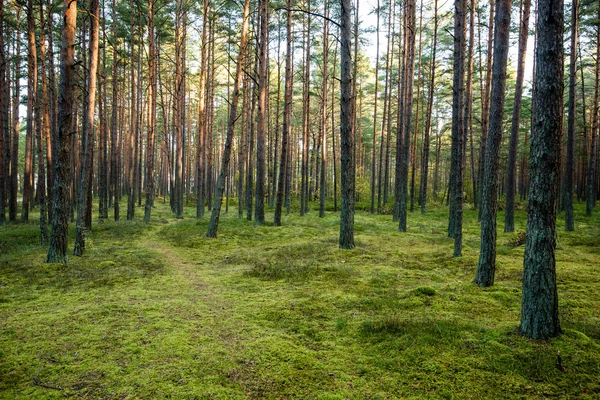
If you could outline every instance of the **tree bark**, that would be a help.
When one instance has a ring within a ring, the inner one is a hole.
[[[265,193],[265,176],[266,172],[265,159],[265,140],[267,128],[267,97],[269,81],[268,80],[268,46],[269,2],[266,0],[260,0],[259,5],[259,23],[260,27],[259,54],[259,83],[258,104],[257,127],[257,143],[256,166],[256,187],[255,194],[256,198],[255,207],[255,221],[257,225],[262,225],[265,221],[264,211]]]
[[[496,243],[496,214],[499,153],[502,140],[502,128],[504,109],[504,101],[506,77],[506,68],[508,54],[511,0],[497,0],[496,9],[496,16],[494,34],[494,49],[492,73],[492,86],[490,102],[490,114],[485,157],[481,203],[481,249],[475,283],[485,287],[493,285],[495,273]]]
[[[402,153],[400,175],[395,178],[400,180],[399,201],[399,231],[406,232],[407,228],[408,183],[409,152],[411,127],[412,111],[414,75],[415,34],[416,6],[415,0],[409,0],[405,6],[405,35],[407,43],[406,48],[407,53],[406,60],[406,64],[404,69],[406,86],[405,101],[403,112],[403,119],[402,123],[404,127],[402,132],[403,136],[401,149]]]
[[[562,129],[563,101],[563,81],[555,77],[563,77],[563,1],[538,0],[538,23],[537,30],[538,40],[536,52],[537,59],[534,95],[536,99],[531,144],[530,180],[526,243],[524,261],[521,319],[520,330],[526,336],[533,339],[545,339],[556,336],[561,332],[558,315],[558,298],[556,284],[555,249],[556,245],[556,204],[558,188],[559,161]]]
[[[323,56],[322,79],[321,128],[322,139],[321,142],[321,161],[320,190],[319,194],[320,198],[319,217],[325,217],[325,212],[326,188],[327,182],[327,129],[328,125],[327,116],[327,101],[328,93],[327,89],[328,77],[328,59],[329,55],[328,28],[329,7],[326,1],[324,5],[324,14],[326,18],[323,22]]]
[[[288,159],[288,144],[291,127],[292,89],[292,40],[291,17],[291,9],[292,5],[291,0],[287,0],[286,43],[287,41],[286,50],[285,79],[284,96],[283,124],[281,138],[281,152],[278,185],[274,218],[274,226],[281,226],[281,218],[284,200],[284,195],[286,182]]]
[[[33,3],[32,0],[28,0],[27,5],[27,26],[28,48],[28,73],[27,96],[26,140],[23,182],[22,209],[21,220],[27,222],[29,218],[30,203],[33,195],[33,183],[32,162],[33,164],[34,107],[36,103],[37,89],[37,53],[35,35],[35,27]]]
[[[90,24],[89,53],[90,61],[88,77],[87,94],[87,100],[83,118],[84,160],[82,165],[79,192],[78,211],[76,227],[76,233],[74,249],[74,255],[81,256],[85,253],[85,234],[87,230],[91,229],[91,224],[88,224],[88,214],[91,218],[90,212],[88,194],[88,190],[91,189],[91,171],[93,167],[93,160],[92,155],[94,143],[94,122],[96,90],[96,82],[98,63],[99,39],[99,4],[98,0],[90,0],[89,7],[90,17]]]
[[[341,68],[340,87],[341,91],[340,106],[341,182],[341,206],[340,225],[339,248],[344,249],[351,249],[355,247],[354,240],[354,223],[355,191],[354,184],[355,176],[353,135],[352,128],[352,99],[351,52],[350,48],[351,44],[351,0],[341,0],[341,16],[340,39],[341,53],[340,62]]]
[[[73,116],[75,61],[74,57],[77,8],[76,0],[65,0],[63,12],[64,13],[62,35],[60,84],[58,100],[58,128],[55,140],[56,156],[54,164],[54,171],[52,224],[47,257],[47,262],[56,263],[67,263],[66,255],[68,242],[68,227],[71,169],[71,137],[74,133]]]
[[[454,67],[452,113],[452,137],[451,158],[450,205],[449,236],[454,238],[454,257],[460,257],[462,254],[462,225],[463,203],[463,170],[464,164],[463,160],[464,120],[463,108],[464,94],[465,89],[464,84],[464,63],[466,43],[465,37],[466,19],[466,0],[456,0],[455,5],[454,35],[454,54],[453,61]]]

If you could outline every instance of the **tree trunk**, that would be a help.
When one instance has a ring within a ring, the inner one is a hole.
[[[324,13],[326,18],[323,22],[323,57],[322,80],[321,129],[322,138],[321,142],[321,165],[320,186],[320,190],[319,194],[320,198],[319,217],[325,217],[325,208],[327,177],[327,122],[327,98],[328,94],[327,90],[328,76],[328,59],[329,55],[328,28],[329,7],[326,2],[324,5]]]
[[[515,95],[512,118],[507,175],[506,206],[505,221],[504,232],[514,232],[514,216],[516,189],[516,165],[518,146],[519,127],[524,74],[527,43],[529,28],[530,0],[524,0],[521,4],[521,20],[519,32],[519,43]]]
[[[309,163],[310,131],[309,127],[310,107],[310,49],[311,43],[310,38],[312,34],[311,29],[311,14],[307,14],[307,23],[305,33],[305,47],[303,87],[303,111],[302,134],[302,166],[301,177],[300,206],[300,215],[302,216],[308,212],[309,192]],[[307,7],[310,13],[310,0],[308,0]]]
[[[144,214],[144,222],[149,223],[151,216],[151,212],[154,200],[154,164],[155,142],[157,96],[156,57],[155,41],[154,22],[154,0],[148,0],[148,70],[149,78],[148,95],[148,127],[146,147],[146,194]]]
[[[37,99],[36,119],[37,131],[38,153],[38,179],[37,190],[40,213],[40,241],[41,245],[46,245],[48,240],[47,225],[46,170],[44,151],[44,140],[49,158],[51,161],[51,150],[48,148],[50,132],[50,126],[48,104],[46,70],[46,59],[45,35],[44,31],[45,27],[43,3],[41,1],[39,5],[40,29],[40,70],[42,87],[41,94]],[[1,185],[0,190],[5,189]]]
[[[215,238],[217,234],[220,212],[225,186],[225,181],[228,169],[230,158],[234,132],[234,126],[237,116],[237,106],[239,101],[240,91],[240,85],[242,77],[242,68],[246,49],[248,25],[248,21],[250,9],[250,0],[246,0],[244,8],[239,51],[231,103],[227,128],[227,135],[223,150],[221,168],[220,174],[217,182],[210,223],[208,229],[207,236]]]
[[[537,62],[535,80],[535,98],[534,123],[532,127],[529,200],[522,291],[522,301],[520,330],[526,336],[533,339],[545,339],[556,336],[561,332],[558,316],[558,299],[556,283],[555,249],[556,245],[556,204],[558,188],[559,160],[563,118],[563,81],[555,77],[563,77],[563,1],[538,0],[538,23],[537,30],[538,40],[536,54]]]
[[[47,262],[56,263],[66,263],[67,259],[66,255],[68,242],[68,227],[71,169],[71,137],[74,133],[73,116],[75,64],[74,56],[77,8],[77,3],[73,0],[64,0],[64,13],[62,34],[60,86],[58,99],[58,126],[57,135],[55,139],[56,157],[54,164],[54,171],[52,224],[47,257]]]
[[[401,150],[402,150],[400,175],[396,177],[400,182],[399,194],[400,198],[399,203],[399,231],[406,232],[407,228],[408,185],[409,154],[412,112],[414,76],[415,35],[416,5],[415,0],[409,0],[405,6],[405,37],[407,42],[406,49],[407,53],[405,69],[404,67],[405,77],[406,89],[402,123],[404,127],[402,132],[403,136]]]
[[[30,203],[33,195],[33,187],[32,183],[33,179],[32,166],[33,161],[34,107],[36,103],[37,89],[37,56],[35,36],[35,27],[33,3],[32,0],[28,0],[27,5],[27,26],[28,48],[28,69],[27,102],[26,142],[24,166],[23,186],[22,209],[21,220],[27,222],[29,218]]]
[[[576,109],[575,105],[577,51],[578,29],[578,0],[573,0],[571,8],[571,33],[569,91],[568,110],[568,121],[566,157],[564,189],[565,187],[563,203],[565,211],[565,231],[574,231],[574,206],[573,204],[575,172],[575,149]]]
[[[432,117],[433,100],[435,89],[436,53],[437,47],[438,15],[437,17],[438,1],[434,0],[434,28],[433,35],[432,52],[430,68],[430,80],[426,113],[425,129],[424,133],[423,148],[420,189],[421,213],[424,214],[426,210],[427,196],[428,173],[429,163],[430,136]]]
[[[87,230],[91,229],[91,224],[88,224],[88,215],[90,216],[88,204],[90,200],[88,197],[88,190],[91,189],[91,171],[93,167],[93,161],[92,156],[94,141],[94,122],[96,90],[96,82],[98,62],[99,38],[99,4],[98,0],[90,0],[89,7],[90,17],[90,36],[89,53],[90,61],[88,77],[87,94],[86,92],[87,99],[83,119],[84,160],[82,165],[79,192],[78,211],[76,227],[76,233],[74,249],[74,255],[81,256],[85,253],[85,234]]]
[[[354,148],[352,126],[352,103],[351,49],[351,25],[350,21],[351,9],[351,0],[341,0],[340,33],[341,59],[340,57],[341,67],[340,87],[341,91],[340,106],[341,182],[341,206],[339,247],[343,249],[351,249],[355,247],[354,240],[354,218],[355,198],[354,179],[355,181]]]
[[[265,191],[265,176],[266,172],[265,159],[265,140],[267,128],[267,121],[266,114],[267,110],[268,78],[268,44],[269,2],[266,0],[260,0],[259,5],[259,22],[260,28],[259,33],[260,37],[259,44],[259,83],[258,104],[257,127],[257,150],[256,161],[255,220],[257,225],[262,225],[265,221],[264,213]]]
[[[451,159],[451,175],[449,192],[450,200],[450,215],[448,235],[454,238],[454,257],[460,257],[462,253],[462,225],[463,203],[463,161],[464,119],[463,109],[464,93],[464,63],[466,43],[465,37],[466,19],[466,0],[456,0],[455,5],[454,34],[454,48],[453,63],[454,67],[452,113],[452,136]]]
[[[119,155],[118,148],[118,124],[118,98],[117,100],[118,88],[117,74],[118,68],[117,35],[116,22],[116,1],[113,0],[112,9],[113,7],[113,21],[112,25],[113,33],[113,44],[112,42],[113,52],[112,81],[112,90],[111,105],[112,109],[111,124],[111,180],[112,204],[114,208],[114,220],[118,221],[120,217],[119,202],[119,180],[118,159]]]
[[[377,126],[377,107],[378,103],[379,63],[379,41],[380,19],[380,5],[379,0],[377,1],[376,16],[377,14],[376,36],[376,55],[374,100],[373,119],[372,155],[371,158],[371,200],[370,213],[374,215],[375,209],[375,192],[376,170],[376,148]]]
[[[485,157],[485,161],[481,202],[481,249],[475,283],[485,287],[493,285],[495,272],[496,244],[496,216],[498,168],[500,147],[502,142],[502,128],[504,109],[504,101],[506,77],[506,68],[508,55],[511,0],[497,0],[496,9],[496,16],[494,34],[494,47],[491,96],[490,101],[490,114]]]
[[[292,89],[292,46],[291,9],[292,5],[291,0],[287,0],[286,45],[285,83],[284,94],[284,99],[283,122],[281,140],[281,152],[278,185],[274,218],[274,226],[281,226],[281,218],[284,200],[286,182],[288,159],[288,144],[291,127]]]

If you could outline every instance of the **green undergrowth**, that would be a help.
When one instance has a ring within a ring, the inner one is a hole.
[[[222,216],[217,240],[205,238],[209,216],[195,220],[195,209],[188,207],[183,220],[176,220],[166,205],[158,200],[151,224],[144,224],[138,215],[134,221],[94,221],[84,257],[70,257],[68,265],[45,264],[45,249],[38,245],[38,226],[33,223],[0,227],[0,398],[234,398],[362,399],[407,398],[599,398],[600,386],[600,217],[585,218],[583,208],[576,208],[577,232],[565,234],[561,217],[558,223],[557,273],[562,336],[537,343],[518,334],[526,214],[518,210],[515,233],[502,233],[503,212],[498,217],[496,286],[481,289],[472,283],[478,259],[479,231],[476,209],[465,209],[463,258],[452,258],[453,241],[447,238],[447,209],[440,207],[409,215],[408,233],[400,233],[389,215],[373,215],[360,211],[356,214],[356,248],[350,251],[338,249],[339,215],[329,211],[324,219],[313,209],[304,217],[294,214],[284,217],[282,227],[272,226],[272,213],[268,213],[266,227],[237,217],[237,206]]]

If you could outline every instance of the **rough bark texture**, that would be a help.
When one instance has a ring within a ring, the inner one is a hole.
[[[466,20],[466,0],[455,0],[454,39],[454,48],[453,63],[454,67],[452,113],[452,134],[451,165],[452,183],[450,189],[450,207],[449,236],[454,238],[454,248],[453,255],[457,257],[462,255],[462,225],[463,203],[463,152],[464,130],[463,115],[464,85],[464,63],[466,44],[465,36]]]
[[[538,40],[536,54],[537,59],[534,96],[536,100],[532,130],[531,148],[529,199],[527,226],[527,231],[522,289],[521,332],[526,336],[533,339],[544,339],[556,336],[561,332],[558,316],[558,300],[556,284],[555,252],[556,242],[556,204],[558,188],[559,165],[563,112],[563,81],[556,76],[563,76],[563,0],[538,0],[538,24],[537,28]]]
[[[521,5],[521,19],[519,33],[518,55],[516,85],[511,127],[511,133],[509,146],[508,169],[507,174],[506,207],[504,230],[506,232],[514,232],[514,215],[516,191],[516,167],[518,147],[519,128],[525,64],[525,60],[529,26],[530,4],[530,0],[524,0]]]
[[[341,167],[341,205],[340,226],[339,247],[343,249],[351,249],[355,247],[354,240],[354,215],[355,197],[354,182],[355,178],[354,167],[354,148],[352,126],[352,97],[351,54],[351,27],[350,18],[352,10],[350,0],[341,0],[341,14],[340,41],[341,53],[340,62],[341,70],[340,87],[341,91],[340,104],[340,145]]]
[[[235,122],[237,117],[237,107],[240,95],[240,85],[242,77],[242,67],[246,50],[249,12],[250,8],[250,0],[245,1],[240,43],[240,46],[237,63],[228,122],[226,139],[223,150],[220,174],[217,183],[210,222],[208,229],[207,236],[214,238],[217,234],[220,212],[225,186],[225,182],[229,164],[233,139]]]
[[[503,121],[507,58],[508,54],[511,0],[497,0],[496,7],[496,15],[494,35],[494,48],[492,74],[492,86],[491,90],[489,128],[487,138],[481,202],[481,249],[475,283],[481,286],[490,286],[494,284],[496,249],[496,233],[497,175],[499,160],[499,153],[502,140],[502,125]]]
[[[75,0],[64,0],[64,13],[62,35],[60,80],[58,107],[58,128],[55,140],[56,156],[54,164],[54,171],[52,224],[47,258],[47,262],[53,262],[66,263],[67,259],[69,205],[71,170],[71,138],[74,133],[73,116],[75,62],[74,58],[77,5]]]
[[[408,0],[405,6],[405,20],[406,60],[406,64],[404,68],[405,78],[405,97],[402,120],[403,127],[402,136],[400,175],[396,177],[400,181],[399,194],[398,211],[399,231],[406,232],[407,228],[408,185],[409,152],[412,114],[414,76],[415,38],[416,2],[413,0]]]

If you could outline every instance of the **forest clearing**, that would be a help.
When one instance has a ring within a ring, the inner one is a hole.
[[[516,212],[516,233],[498,233],[498,275],[494,287],[481,288],[473,283],[479,244],[476,210],[465,211],[465,245],[463,258],[451,257],[452,241],[446,237],[447,209],[437,207],[425,216],[414,214],[407,233],[399,233],[389,216],[373,216],[365,212],[356,213],[356,248],[350,252],[337,248],[339,216],[330,212],[321,220],[313,209],[304,218],[294,214],[284,217],[282,227],[259,226],[230,214],[223,215],[219,238],[206,238],[207,219],[193,219],[194,209],[187,207],[184,221],[170,218],[171,211],[159,201],[153,223],[105,221],[94,225],[85,257],[71,257],[66,265],[44,263],[45,251],[35,242],[39,231],[34,223],[14,225],[12,230],[0,229],[0,398],[316,398],[320,399],[355,398],[597,398],[600,393],[600,269],[600,217],[585,218],[581,207],[576,207],[582,233],[560,232],[556,257],[562,336],[539,343],[518,334],[524,247],[518,237],[525,227],[523,211]],[[563,370],[557,365],[559,352]]]

